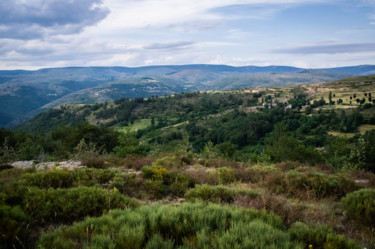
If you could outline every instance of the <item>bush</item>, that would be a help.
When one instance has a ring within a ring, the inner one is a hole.
[[[256,198],[259,195],[255,192],[251,191],[243,191],[231,189],[223,186],[212,186],[204,184],[205,185],[196,185],[195,188],[191,189],[186,192],[185,197],[188,200],[199,200],[222,203],[231,203],[235,200],[237,196],[246,196],[252,199]]]
[[[361,249],[355,242],[350,240],[346,240],[342,235],[338,235],[333,233],[332,228],[326,225],[320,225],[316,224],[312,226],[309,226],[301,222],[295,222],[289,230],[292,238],[301,242],[306,245],[312,245],[314,249]]]
[[[85,141],[85,139],[81,139],[81,140],[77,145],[75,148],[75,158],[79,160],[81,160],[82,164],[85,165],[90,168],[104,168],[105,166],[105,162],[101,155],[103,151],[103,147],[98,148],[94,143],[90,142],[87,144]]]
[[[81,159],[81,163],[89,168],[93,168],[100,169],[106,168],[106,164],[104,158],[103,160],[102,156],[86,156],[82,158]]]
[[[101,184],[101,185],[109,183],[118,173],[114,170],[98,169],[83,168],[70,171],[65,169],[61,170],[59,169],[43,171],[39,171],[31,173],[26,173],[21,176],[21,182],[28,186],[35,186],[39,188],[68,188],[81,185],[88,186],[92,186],[96,184]]]
[[[160,198],[166,195],[171,194],[178,196],[183,196],[186,190],[194,186],[194,180],[190,177],[186,175],[172,171],[170,171],[163,167],[156,165],[151,166],[144,166],[142,169],[143,177],[147,180],[145,186],[148,193],[154,198]]]
[[[291,241],[288,233],[282,230],[281,220],[275,216],[260,211],[240,209],[215,205],[205,205],[199,204],[184,204],[178,207],[168,206],[143,206],[134,210],[115,210],[99,218],[88,218],[84,221],[69,227],[64,226],[42,236],[38,244],[41,249],[53,248],[57,249],[62,248],[74,249],[79,248],[187,248],[193,249],[198,248],[217,248],[221,249],[244,248],[264,249],[271,248],[302,248],[300,243]]]
[[[40,188],[67,188],[72,186],[75,180],[72,173],[70,171],[66,170],[52,170],[50,171],[40,171],[32,173],[26,173],[22,175],[21,179],[29,186],[36,186]]]
[[[371,189],[367,188],[368,189],[361,189],[357,191],[347,194],[343,199],[342,197],[342,201],[344,208],[347,212],[348,217],[355,219],[359,221],[374,225],[375,223],[375,189]]]
[[[25,241],[27,236],[26,229],[28,218],[19,206],[12,207],[7,205],[0,205],[0,249],[13,248],[19,248],[24,247],[21,241]]]
[[[236,193],[235,191],[228,188],[226,188],[222,186],[211,186],[204,184],[206,185],[198,185],[194,188],[186,192],[185,197],[188,200],[197,200],[197,199],[205,201],[216,202],[223,202],[230,203],[234,201],[234,196],[235,198]]]
[[[83,218],[86,216],[97,216],[102,214],[106,210],[118,208],[123,208],[136,205],[135,201],[115,191],[111,191],[95,187],[80,187],[68,189],[52,189],[44,190],[33,187],[25,194],[25,201],[26,213],[30,215],[37,223],[43,224],[53,222],[68,222],[78,220]]]
[[[219,183],[225,184],[234,182],[236,179],[235,172],[234,174],[233,170],[226,167],[222,167],[218,169],[217,169],[219,177]]]
[[[290,170],[285,175],[279,174],[274,176],[268,183],[268,188],[272,191],[280,193],[284,193],[291,196],[309,198],[341,197],[347,193],[357,189],[356,185],[351,181],[344,176],[338,176],[328,175],[323,173],[315,172],[302,173],[295,170]]]
[[[143,179],[136,176],[136,174],[117,174],[111,181],[109,187],[110,189],[114,189],[114,188],[118,189],[121,193],[126,195],[132,197],[142,198],[144,196],[142,196],[144,189],[145,188]]]

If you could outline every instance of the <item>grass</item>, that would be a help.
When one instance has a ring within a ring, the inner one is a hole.
[[[359,129],[359,133],[363,135],[364,134],[368,131],[373,130],[375,129],[375,125],[363,124],[365,125],[360,125],[358,129]],[[351,138],[355,136],[355,133],[346,133],[334,131],[329,131],[328,134],[335,136],[345,137],[347,138]]]
[[[361,125],[359,128],[360,133],[363,134],[364,134],[368,131],[373,130],[375,129],[375,125],[364,124],[366,125]]]
[[[347,138],[351,138],[355,136],[355,133],[346,133],[334,131],[330,131],[327,133],[334,136],[338,136]]]
[[[330,91],[336,96],[331,99],[337,102],[337,100],[341,98],[343,100],[343,104],[345,104],[355,107],[359,106],[355,100],[357,98],[366,98],[366,104],[367,102],[367,98],[368,97],[364,96],[365,91],[367,93],[371,92],[373,95],[375,92],[375,76],[366,76],[362,77],[358,77],[345,79],[323,84],[313,84],[308,87],[316,91],[316,95],[313,98],[313,100],[319,100],[322,96],[328,102],[328,96]],[[357,96],[352,99],[352,104],[350,105],[350,96],[353,96],[354,92]]]
[[[133,124],[129,126],[117,127],[116,128],[117,131],[125,133],[129,131],[137,131],[142,129],[146,129],[147,127],[151,125],[151,119],[138,119],[140,120],[136,120]]]

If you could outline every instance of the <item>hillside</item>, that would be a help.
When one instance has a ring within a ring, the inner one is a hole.
[[[298,68],[278,66],[260,67],[251,66],[239,67],[208,65],[183,65],[181,66],[155,66],[134,68],[118,67],[59,68],[51,69],[43,69],[35,71],[24,71],[20,70],[10,71],[0,71],[0,127],[9,127],[17,125],[43,111],[63,104],[90,104],[107,102],[123,98],[128,98],[156,96],[162,96],[177,93],[204,90],[218,90],[268,86],[277,86],[324,82],[343,78],[353,75],[365,75],[373,72],[375,66],[362,66],[347,68],[339,68],[312,70],[306,70]]]
[[[102,248],[130,246],[137,248],[233,248],[233,244],[240,248],[320,248],[347,249],[374,248],[375,151],[375,104],[371,96],[375,91],[375,75],[352,78],[321,84],[186,93],[159,97],[120,99],[113,102],[88,105],[64,105],[40,114],[13,131],[0,129],[0,214],[2,218],[2,244],[7,248]],[[346,94],[362,98],[365,92],[367,96],[364,102],[336,101]]]

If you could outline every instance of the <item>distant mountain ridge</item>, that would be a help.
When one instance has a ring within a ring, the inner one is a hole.
[[[183,92],[232,89],[267,86],[278,86],[324,82],[345,78],[351,76],[375,74],[375,65],[365,65],[349,67],[313,69],[307,69],[285,66],[268,66],[264,67],[252,66],[235,67],[226,65],[218,65],[194,64],[192,65],[173,65],[134,67],[82,67],[48,68],[33,71],[21,70],[0,70],[0,127],[11,127],[24,121],[47,109],[66,104],[90,104],[125,98],[160,96]]]

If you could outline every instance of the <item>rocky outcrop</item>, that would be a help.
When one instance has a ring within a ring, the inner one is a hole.
[[[36,163],[33,161],[15,161],[17,162],[9,163],[10,167],[22,169],[34,168],[37,170],[49,169],[53,168],[60,169],[64,169],[73,170],[79,168],[86,167],[82,165],[80,161],[73,161],[53,162],[46,162]]]

